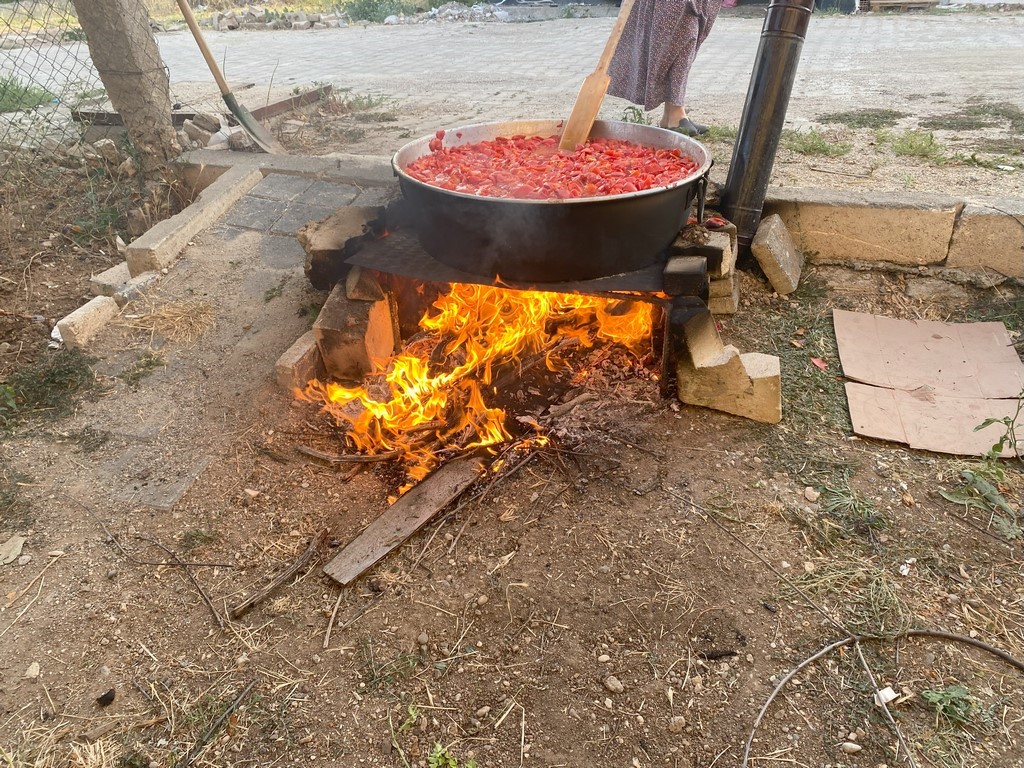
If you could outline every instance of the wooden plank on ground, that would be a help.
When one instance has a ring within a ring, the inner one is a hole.
[[[342,585],[348,585],[373,565],[404,542],[473,483],[480,474],[480,461],[473,457],[466,457],[449,462],[422,481],[398,500],[334,557],[324,568],[324,572]]]

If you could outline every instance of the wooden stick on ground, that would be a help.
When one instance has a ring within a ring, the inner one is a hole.
[[[197,590],[215,618],[220,629],[224,630],[226,626],[223,618],[215,606],[208,594],[196,578],[190,569],[183,563],[175,552],[167,547],[157,540],[147,536],[139,536],[141,538],[155,545],[165,552],[183,570]]]
[[[328,535],[329,529],[325,529],[311,539],[306,549],[295,562],[276,577],[265,587],[244,600],[229,611],[229,616],[233,619],[239,618],[249,610],[265,600],[294,576],[304,569]]]

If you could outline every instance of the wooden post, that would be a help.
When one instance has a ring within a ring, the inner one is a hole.
[[[149,16],[144,4],[138,0],[73,0],[79,22],[86,36],[91,57],[114,108],[121,116],[130,138],[139,155],[140,166],[147,176],[152,175],[181,152],[172,122],[168,72],[161,57],[151,29]]]

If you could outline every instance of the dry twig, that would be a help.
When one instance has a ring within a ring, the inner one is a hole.
[[[305,550],[295,562],[283,571],[266,586],[237,605],[229,611],[229,616],[233,619],[238,619],[249,610],[268,598],[278,589],[298,573],[305,568],[329,533],[329,529],[324,529],[311,539]]]

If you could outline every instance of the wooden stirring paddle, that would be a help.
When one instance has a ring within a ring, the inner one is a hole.
[[[623,0],[620,10],[595,71],[584,80],[569,118],[564,126],[558,149],[572,151],[587,139],[597,115],[610,82],[607,70],[635,0]]]

